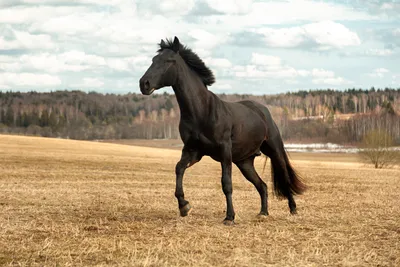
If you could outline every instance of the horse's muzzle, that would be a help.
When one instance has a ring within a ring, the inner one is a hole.
[[[139,82],[140,89],[143,95],[149,95],[155,91],[155,87],[151,87],[151,85],[149,81],[149,80],[141,78]]]

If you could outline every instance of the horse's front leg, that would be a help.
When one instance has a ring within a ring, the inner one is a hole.
[[[176,165],[175,169],[176,177],[176,186],[175,195],[178,201],[179,210],[182,217],[186,216],[190,213],[191,209],[189,202],[184,199],[183,182],[183,177],[186,169],[191,166],[197,162],[201,159],[197,151],[193,151],[185,148],[182,151],[181,159]]]
[[[232,200],[232,156],[231,145],[230,143],[226,145],[225,145],[223,149],[222,160],[221,159],[222,176],[221,178],[222,188],[226,198],[226,202],[227,208],[226,213],[226,217],[224,220],[224,224],[226,225],[230,225],[234,224],[235,213],[234,210]]]

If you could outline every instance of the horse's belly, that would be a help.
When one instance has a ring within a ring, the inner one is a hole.
[[[256,154],[260,151],[260,147],[261,145],[264,140],[264,138],[257,138],[259,139],[248,140],[248,142],[239,142],[237,143],[233,142],[232,145],[232,161],[235,162],[248,158]]]
[[[232,156],[232,161],[235,162],[248,158],[253,155],[254,155],[260,151],[260,147],[266,136],[266,133],[258,128],[259,129],[249,129],[249,126],[244,132],[243,130],[236,132],[232,132],[232,150],[231,148]],[[202,133],[197,133],[199,134],[189,136],[185,143],[187,147],[191,147],[199,151],[202,155],[209,156],[213,159],[217,161],[221,162],[223,157],[221,147],[222,146]]]

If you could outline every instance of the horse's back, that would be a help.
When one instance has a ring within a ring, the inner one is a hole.
[[[272,117],[270,113],[268,108],[260,103],[250,100],[242,100],[237,102],[235,102],[241,104],[252,110],[264,118],[265,122],[272,121]]]
[[[264,105],[255,101],[249,100],[242,100],[237,102],[253,110],[263,118],[264,122],[266,125],[269,137],[270,138],[275,136],[278,134],[279,136],[279,131],[277,126],[273,119],[271,114],[268,108]]]

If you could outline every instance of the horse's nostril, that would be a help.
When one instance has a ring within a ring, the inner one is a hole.
[[[144,84],[145,89],[148,90],[150,88],[150,84],[148,80],[146,80]]]

